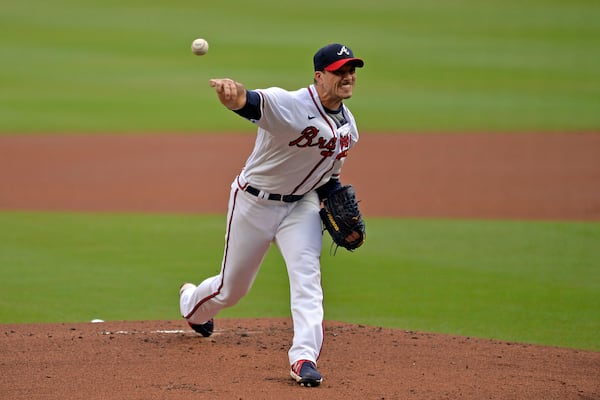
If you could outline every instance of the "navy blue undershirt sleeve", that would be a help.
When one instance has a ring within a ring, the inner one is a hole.
[[[316,189],[318,196],[321,201],[329,196],[329,194],[333,192],[342,188],[342,185],[339,179],[333,178],[332,177],[329,181],[320,187]]]
[[[260,106],[260,95],[256,91],[248,90],[246,92],[246,104],[242,108],[238,110],[234,110],[234,112],[243,117],[250,120],[258,120],[262,117]]]

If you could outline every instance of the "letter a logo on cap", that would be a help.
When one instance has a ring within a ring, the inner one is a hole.
[[[347,46],[337,43],[333,43],[318,50],[314,55],[313,60],[315,71],[334,71],[340,68],[348,62],[353,62],[355,67],[363,67],[364,63],[362,59],[354,57],[352,50]]]
[[[347,46],[342,46],[342,47],[338,53],[336,54],[339,56],[341,56],[343,54],[347,55],[348,57],[350,54],[347,48],[345,47]]]

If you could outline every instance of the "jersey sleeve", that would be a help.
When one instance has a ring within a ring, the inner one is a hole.
[[[271,132],[285,132],[290,128],[291,122],[298,118],[298,109],[297,103],[291,93],[281,88],[275,87],[265,89],[257,90],[261,98],[261,118],[254,122],[260,127]]]

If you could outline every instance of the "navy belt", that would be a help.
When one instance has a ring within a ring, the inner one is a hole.
[[[289,203],[295,202],[301,200],[303,197],[303,195],[289,195],[273,194],[269,194],[268,199],[268,200],[288,202]],[[260,190],[248,185],[245,190],[247,192],[255,196],[259,196],[260,192]]]

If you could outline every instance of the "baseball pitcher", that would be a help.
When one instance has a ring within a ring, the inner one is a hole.
[[[213,332],[215,315],[224,308],[233,306],[249,291],[271,243],[275,243],[284,258],[289,278],[291,310],[294,330],[293,341],[288,353],[292,376],[301,386],[318,386],[323,380],[316,366],[323,342],[323,297],[320,268],[323,227],[330,232],[336,244],[352,250],[364,243],[365,229],[351,185],[343,186],[339,179],[341,170],[351,148],[357,143],[359,135],[354,117],[343,101],[352,96],[356,80],[356,69],[364,66],[363,60],[355,57],[351,49],[343,44],[329,44],[314,53],[314,82],[306,87],[291,92],[274,86],[266,89],[247,90],[242,84],[231,79],[211,79],[209,83],[224,106],[255,124],[258,130],[254,148],[241,171],[232,183],[229,201],[224,252],[219,274],[208,278],[198,284],[186,283],[180,287],[180,308],[182,315],[193,329],[206,337]]]

